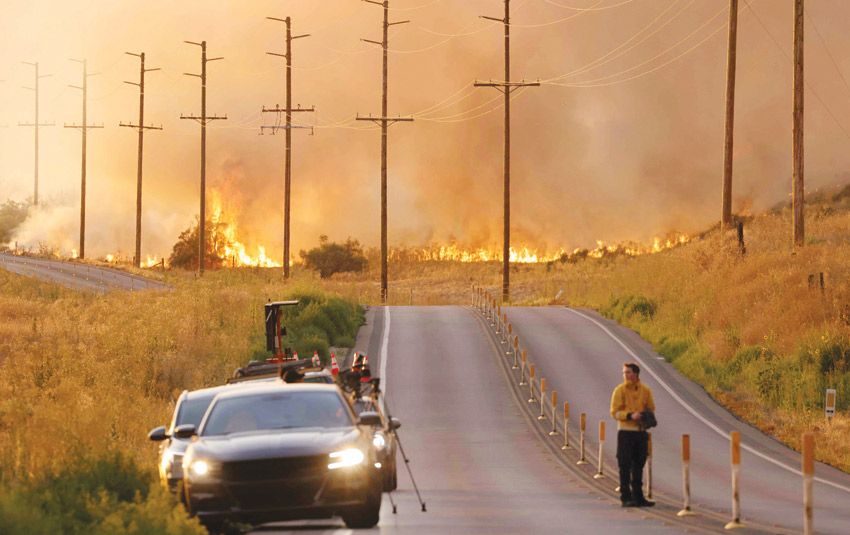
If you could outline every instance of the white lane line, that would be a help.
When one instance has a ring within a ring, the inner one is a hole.
[[[648,366],[623,342],[604,325],[595,319],[585,314],[573,309],[566,307],[567,310],[588,320],[595,324],[615,341],[633,358],[640,363],[661,386],[682,406],[695,417],[724,438],[729,439],[730,435],[719,428],[704,417],[688,404]],[[772,458],[749,446],[741,442],[741,448],[777,466],[797,475],[802,475],[800,471],[782,462]],[[846,492],[850,492],[850,487],[845,486],[816,476],[814,480]]]
[[[384,322],[381,347],[380,360],[380,376],[382,389],[385,395],[381,398],[384,404],[384,410],[386,413],[386,406],[387,380],[386,369],[388,357],[388,343],[390,324],[390,311],[389,306],[384,306]]]

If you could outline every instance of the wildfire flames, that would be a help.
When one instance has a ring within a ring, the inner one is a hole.
[[[597,247],[593,249],[576,248],[570,253],[562,249],[555,252],[542,251],[526,246],[511,248],[509,262],[520,264],[542,263],[558,261],[571,262],[588,257],[596,259],[614,255],[637,256],[656,253],[671,249],[689,242],[692,237],[681,233],[673,233],[664,238],[656,237],[651,245],[629,242],[618,244],[607,244],[602,241],[597,241]],[[395,248],[390,251],[390,261],[448,261],[465,262],[492,262],[501,261],[502,257],[501,251],[494,248],[464,248],[456,244],[436,246],[422,248]]]
[[[257,267],[270,268],[281,267],[283,263],[278,263],[267,256],[264,246],[257,246],[257,254],[253,256],[249,255],[245,247],[237,238],[237,224],[231,219],[225,219],[219,195],[213,194],[212,226],[210,230],[212,243],[224,245],[219,249],[219,255],[225,267]]]

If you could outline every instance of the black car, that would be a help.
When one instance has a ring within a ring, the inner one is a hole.
[[[376,449],[378,461],[381,465],[383,489],[386,493],[397,489],[397,464],[396,460],[398,445],[395,432],[401,425],[400,421],[396,418],[388,418],[380,402],[372,397],[367,397],[356,398],[353,405],[356,414],[361,414],[365,412],[376,412],[380,418],[380,423],[374,426],[373,445]]]
[[[284,520],[341,516],[349,528],[368,528],[378,523],[382,494],[382,481],[372,440],[372,426],[379,424],[380,415],[367,411],[357,417],[336,385],[302,384],[281,386],[271,385],[222,392],[215,397],[197,430],[192,425],[180,426],[174,431],[177,437],[195,436],[183,459],[184,489],[188,511],[212,529],[218,529],[229,521],[253,524]]]

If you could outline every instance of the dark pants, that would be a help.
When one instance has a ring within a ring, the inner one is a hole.
[[[617,455],[620,479],[620,495],[622,501],[643,501],[643,469],[647,458],[648,436],[645,431],[637,431],[619,430],[617,437]]]

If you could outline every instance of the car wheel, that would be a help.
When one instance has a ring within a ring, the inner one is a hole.
[[[389,492],[393,491],[397,489],[397,462],[393,459],[392,463],[389,463],[384,470],[383,487],[384,492]]]
[[[362,506],[350,509],[342,514],[342,518],[348,529],[366,529],[374,527],[379,521],[382,494],[379,488],[372,492],[366,503]]]

